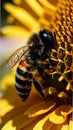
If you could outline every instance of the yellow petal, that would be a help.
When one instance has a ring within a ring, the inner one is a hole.
[[[55,106],[55,102],[51,101],[45,102],[47,101],[39,101],[39,102],[34,105],[33,105],[29,108],[26,110],[24,114],[29,116],[30,117],[38,116],[39,115],[43,114],[47,112]]]
[[[16,126],[13,126],[13,121],[11,120],[1,128],[3,129],[1,130],[16,130]]]
[[[13,109],[13,106],[10,105],[7,100],[3,99],[4,100],[0,100],[0,116],[3,116],[8,112]]]
[[[37,119],[35,120],[34,120],[29,124],[22,128],[22,130],[33,130],[34,127],[37,122],[37,120],[40,120],[38,119]]]
[[[33,8],[32,9],[37,15],[41,17],[42,15],[43,17],[44,10],[40,4],[35,0],[30,0],[32,1],[28,0],[23,0],[31,7],[29,8]]]
[[[12,5],[13,4],[6,3],[4,6],[5,9],[14,17],[21,23],[31,30],[34,30],[35,31],[39,29],[39,24],[28,12],[24,9],[20,7]]]
[[[1,117],[1,121],[4,125],[4,122],[6,122],[10,120],[15,117],[15,116],[21,114],[19,113],[24,113],[24,112],[27,108],[28,107],[26,103],[25,105],[24,102],[21,103],[18,101],[20,105],[18,106],[11,106],[7,101],[6,105],[4,101],[3,102],[3,106],[1,102],[2,107],[1,105],[0,115]],[[3,109],[2,110],[2,108],[3,108]],[[23,108],[24,108],[24,109],[23,110]]]
[[[48,113],[46,117],[46,114],[44,118],[42,116],[42,119],[38,120],[38,121],[35,125],[33,129],[34,130],[53,130],[51,128],[53,127],[53,123],[48,120],[49,116],[49,115]]]
[[[61,114],[64,116],[66,116],[73,112],[73,108],[69,105],[64,106],[66,105],[64,105],[62,109]],[[65,108],[64,109],[64,107],[65,107]]]
[[[46,0],[39,0],[39,1],[42,5],[46,7],[50,10],[56,11],[56,7],[54,5],[50,4],[51,3]]]
[[[2,80],[0,84],[1,88],[5,90],[10,86],[13,86],[14,84],[15,77],[14,76],[14,72],[12,70],[10,73],[5,76]]]
[[[14,74],[10,73],[11,74],[6,75],[2,80],[0,85],[3,90],[4,90],[4,94],[2,99],[0,101],[0,115],[3,116],[8,112],[10,112],[15,106],[19,106],[19,103],[21,105],[23,103],[17,94],[15,89],[14,82]]]
[[[68,122],[70,121],[67,119],[65,120],[60,115],[60,110],[62,110],[63,109],[61,105],[61,108],[60,107],[56,109],[54,114],[54,111],[52,113],[47,114],[48,115],[43,118],[37,122],[37,124],[34,126],[33,130],[42,130],[43,129],[43,130],[61,130],[62,127],[62,130],[65,130],[65,128],[68,128]],[[59,115],[57,115],[55,116],[55,114],[59,114]],[[66,104],[64,107],[66,107],[67,108]],[[58,110],[58,113],[57,113],[57,110]],[[53,120],[51,120],[52,118]],[[68,129],[66,129],[66,130],[68,130]],[[69,106],[68,107],[69,107]],[[58,109],[59,109],[59,110]],[[54,117],[55,117],[55,118]]]
[[[67,119],[62,125],[61,130],[69,130],[69,120]],[[57,130],[59,130],[58,127]]]
[[[53,124],[52,128],[50,129],[55,130],[68,130],[68,125],[69,119],[67,118],[65,122],[61,124],[57,125],[59,124]]]
[[[6,91],[5,89],[5,94],[3,98],[3,99],[0,100],[0,115],[2,119],[3,124],[4,122],[9,120],[16,115],[17,115],[22,112],[25,116],[25,109],[26,111],[29,107],[33,106],[34,103],[35,105],[35,99],[37,104],[40,100],[41,102],[41,98],[36,94],[35,88],[34,90],[33,86],[30,94],[28,98],[25,102],[22,102],[21,98],[20,98],[16,92],[15,87],[13,86],[11,87],[10,85]]]
[[[43,18],[39,18],[38,23],[39,21],[42,25],[43,27],[43,25],[47,27],[48,25],[49,27],[49,23],[47,19],[46,21],[46,19],[42,17]]]
[[[72,113],[70,118],[69,125],[69,130],[72,130],[73,128],[73,113]]]
[[[21,0],[12,0],[15,4],[20,5],[21,4]]]
[[[48,121],[46,121],[47,119],[48,118],[44,119],[43,117],[39,117],[36,119],[32,121],[34,122],[32,122],[28,125],[24,127],[23,126],[23,130],[53,130],[51,129],[54,124]],[[54,130],[55,130],[55,129],[54,128]]]
[[[24,127],[33,121],[35,118],[28,118],[28,116],[24,116],[23,113],[21,113],[19,114],[14,117],[12,117],[12,119],[6,122],[2,129],[3,130],[12,130],[13,127],[13,130],[14,130],[15,127],[15,130],[17,129],[18,130],[22,129]]]
[[[62,105],[60,106],[53,111],[49,116],[49,120],[54,123],[57,124],[59,124],[63,123],[66,119],[69,113],[70,114],[72,111],[72,107],[69,105]]]
[[[9,129],[12,128],[13,128],[12,125],[17,127],[17,129],[24,127],[33,120],[35,119],[33,118],[31,119],[27,118],[29,117],[24,115],[25,111],[26,110],[28,110],[26,109],[32,105],[32,107],[35,102],[35,99],[37,103],[38,101],[42,99],[36,94],[35,96],[35,91],[36,90],[32,89],[31,93],[28,99],[26,100],[28,101],[23,102],[19,99],[21,98],[17,99],[15,96],[15,95],[11,89],[12,93],[12,97],[11,95],[10,98],[11,101],[7,104],[12,103],[13,104],[15,108],[14,108],[11,110],[6,109],[6,112],[5,110],[6,106],[5,104],[3,108],[1,107],[2,112],[1,115],[2,119],[1,117],[1,120],[4,125],[4,122],[6,122],[3,128],[4,129],[6,129],[9,130],[7,129],[9,125]],[[12,98],[13,98],[14,101],[12,101]],[[9,97],[8,100],[9,102]],[[3,113],[5,114],[2,114]],[[14,123],[11,123],[12,122]]]
[[[30,33],[30,31],[28,31],[24,28],[20,27],[21,26],[9,25],[11,26],[6,26],[1,29],[3,30],[1,30],[4,35],[10,35],[23,36],[28,36]]]
[[[24,102],[22,102],[18,95],[13,93],[13,90],[11,90],[12,91],[11,95],[9,91],[9,96],[7,93],[8,96],[5,97],[5,99],[0,100],[0,114],[1,120],[4,124],[4,122],[9,120],[9,118],[10,120],[12,116],[16,115],[17,111],[19,115],[19,112],[23,110],[23,111],[26,109],[22,109],[23,107],[26,108],[24,105]],[[17,110],[14,109],[17,108]],[[9,98],[10,98],[10,99],[9,100]],[[19,106],[20,106],[20,107],[19,108]],[[18,112],[18,110],[19,110],[19,111]]]

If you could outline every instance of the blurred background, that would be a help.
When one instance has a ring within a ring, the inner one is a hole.
[[[26,38],[22,38],[16,35],[17,36],[10,34],[6,34],[6,31],[5,33],[1,33],[4,32],[5,27],[9,27],[8,26],[13,24],[11,20],[9,20],[11,21],[7,20],[9,14],[4,8],[5,3],[10,2],[8,3],[14,4],[12,0],[0,0],[0,4],[1,8],[0,9],[1,9],[0,14],[1,12],[0,17],[1,17],[0,20],[0,30],[1,28],[0,35],[0,67],[3,62],[4,58],[8,55],[9,55],[14,51],[20,47],[24,45],[24,39]]]
[[[0,8],[1,6],[0,11],[1,9],[0,14],[0,81],[3,77],[4,75],[5,77],[5,74],[3,70],[3,65],[4,65],[6,61],[14,51],[22,46],[24,46],[25,40],[26,39],[25,36],[22,38],[20,38],[22,37],[14,34],[10,34],[10,32],[8,32],[8,28],[9,25],[13,25],[13,21],[11,20],[7,20],[7,19],[9,15],[9,13],[4,9],[4,5],[9,2],[9,3],[14,4],[13,1],[14,0],[0,0]],[[7,29],[7,30],[6,29],[5,31],[5,27]],[[7,31],[7,33],[6,35],[6,31]]]
[[[6,17],[8,16],[8,12],[3,8],[5,7],[3,7],[6,2],[8,2],[12,3],[12,0],[0,0],[1,8],[1,16],[0,14],[1,19],[0,17],[1,21],[0,20],[1,24],[0,23],[1,27],[2,27],[9,24],[8,22],[7,24]]]

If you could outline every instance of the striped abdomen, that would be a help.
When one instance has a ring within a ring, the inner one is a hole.
[[[32,81],[32,73],[30,73],[30,66],[23,61],[22,60],[19,64],[18,68],[17,66],[15,81],[15,84],[18,95],[23,99],[21,100],[26,100],[29,95],[31,89]]]

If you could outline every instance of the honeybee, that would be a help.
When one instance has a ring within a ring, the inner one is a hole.
[[[9,59],[6,65],[7,68],[10,69],[14,67],[17,62],[20,60],[18,67],[17,67],[15,79],[15,86],[18,94],[22,99],[24,101],[27,99],[30,93],[32,85],[32,81],[36,89],[43,98],[45,98],[45,96],[42,90],[43,90],[42,84],[37,80],[33,72],[37,69],[37,70],[39,74],[44,80],[48,80],[48,75],[45,71],[46,67],[49,71],[49,67],[51,63],[52,64],[50,56],[51,52],[51,50],[55,47],[56,39],[55,33],[54,33],[47,29],[42,29],[44,30],[40,30],[38,33],[34,33],[29,39],[26,46],[24,46],[15,51],[11,57]],[[44,60],[45,61],[48,60],[48,64],[43,64]],[[24,56],[24,59],[22,60],[19,59],[23,58],[21,57]]]

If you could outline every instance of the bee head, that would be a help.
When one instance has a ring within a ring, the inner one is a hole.
[[[54,34],[50,31],[46,29],[44,29],[39,32],[39,33],[42,43],[43,41],[44,46],[50,50],[54,48],[55,38]]]

